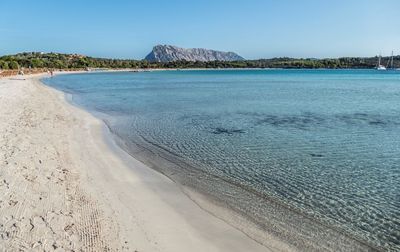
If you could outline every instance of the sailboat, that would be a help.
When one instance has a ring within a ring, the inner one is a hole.
[[[393,50],[390,58],[388,61],[386,68],[392,70],[394,70],[393,61],[393,56],[394,58],[393,54]]]
[[[379,55],[378,59],[378,63],[376,69],[377,70],[381,70],[379,71],[386,70],[387,70],[385,66],[381,65],[381,55]]]

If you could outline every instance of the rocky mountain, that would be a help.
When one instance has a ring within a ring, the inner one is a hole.
[[[244,58],[233,52],[225,52],[206,49],[199,48],[195,48],[187,49],[169,45],[156,45],[153,49],[144,59],[150,62],[169,62],[182,60],[191,61],[237,61],[244,60]]]

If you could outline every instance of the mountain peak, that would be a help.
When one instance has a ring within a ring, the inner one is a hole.
[[[200,48],[194,48],[186,49],[171,45],[155,45],[153,49],[144,59],[150,62],[170,62],[183,60],[190,61],[237,61],[244,60],[244,58],[233,52],[225,52],[206,49]]]

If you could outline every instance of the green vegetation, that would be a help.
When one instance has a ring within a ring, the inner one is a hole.
[[[0,60],[0,69],[4,69],[5,70],[9,69],[9,66],[7,61]]]
[[[377,61],[377,57],[361,58],[352,57],[332,59],[306,59],[284,58],[279,58],[252,60],[236,61],[228,62],[222,61],[200,62],[179,61],[166,63],[151,63],[144,60],[132,60],[114,59],[96,58],[75,54],[45,53],[30,52],[28,53],[22,53],[14,55],[9,55],[0,57],[0,68],[4,69],[33,68],[71,69],[98,68],[311,68],[309,69],[318,68],[372,68],[376,66]],[[394,58],[394,67],[400,68],[400,55]],[[381,62],[387,62],[389,57],[384,57]]]
[[[20,67],[29,68],[43,68],[64,69],[68,69],[97,68],[141,68],[150,67],[150,64],[146,62],[134,60],[124,60],[112,59],[96,58],[75,54],[44,53],[30,52],[32,53],[22,53],[14,55],[9,55],[0,57],[0,68],[5,69],[15,67],[16,62]]]
[[[9,70],[10,69],[16,70],[19,69],[19,65],[18,62],[14,61],[11,61],[6,63],[8,63]]]

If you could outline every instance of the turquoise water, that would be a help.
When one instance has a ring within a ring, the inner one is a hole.
[[[125,149],[178,182],[202,192],[221,204],[237,211],[263,230],[289,242],[300,249],[309,250],[316,249],[310,240],[318,240],[316,247],[362,250],[369,249],[400,250],[400,74],[395,72],[379,72],[372,70],[211,70],[207,71],[174,71],[78,74],[72,75],[63,75],[43,80],[46,84],[72,94],[73,103],[88,109],[104,119]]]

